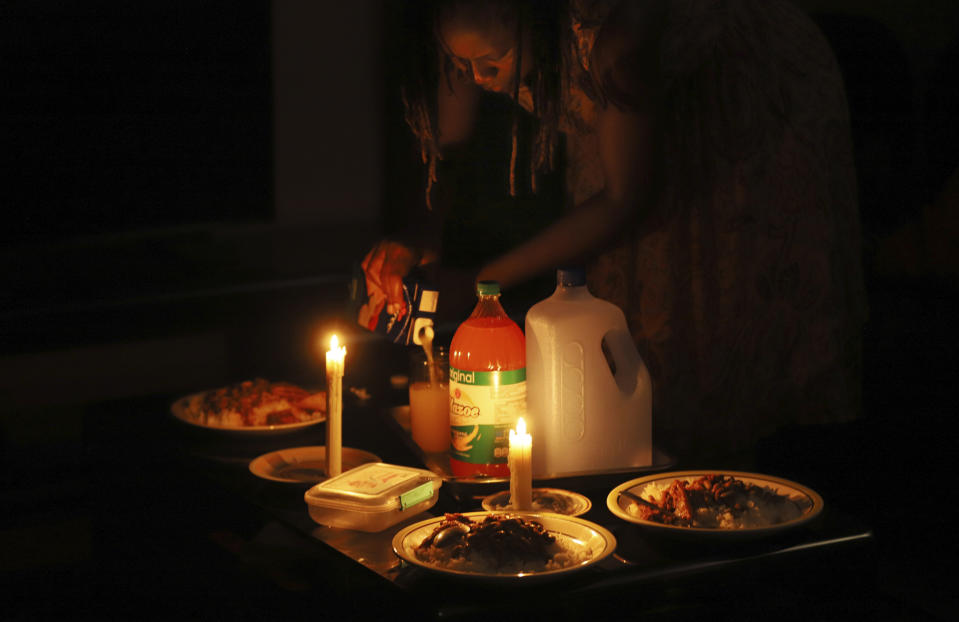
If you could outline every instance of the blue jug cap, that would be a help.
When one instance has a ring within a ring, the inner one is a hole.
[[[586,278],[585,269],[577,266],[571,267],[562,267],[557,270],[557,285],[564,287],[578,287],[586,285]]]

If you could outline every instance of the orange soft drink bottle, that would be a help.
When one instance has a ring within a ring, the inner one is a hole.
[[[508,431],[515,426],[517,418],[526,414],[526,359],[525,338],[521,328],[507,315],[499,301],[500,287],[497,281],[480,281],[477,285],[478,302],[468,319],[459,326],[454,335],[449,350],[450,431],[451,437],[450,464],[453,475],[459,477],[489,476],[508,477]]]

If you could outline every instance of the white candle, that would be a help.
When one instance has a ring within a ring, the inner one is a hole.
[[[332,477],[338,475],[342,472],[342,381],[344,373],[344,364],[346,351],[345,347],[339,347],[335,333],[330,340],[330,350],[326,352],[327,393],[328,399],[326,430],[326,448],[327,476]]]
[[[517,422],[517,428],[509,431],[509,448],[508,461],[510,473],[510,504],[514,510],[532,510],[532,473],[531,450],[531,434],[526,433],[526,425],[524,420],[521,416]]]

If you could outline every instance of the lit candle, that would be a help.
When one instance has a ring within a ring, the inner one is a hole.
[[[532,474],[531,451],[531,435],[526,432],[526,425],[524,420],[521,416],[517,422],[517,428],[509,431],[509,450],[508,459],[510,474],[510,504],[514,510],[532,510]]]
[[[326,352],[327,393],[328,399],[326,430],[326,448],[327,476],[332,477],[338,475],[342,472],[342,381],[344,373],[345,347],[339,347],[335,333],[330,340],[330,350]]]

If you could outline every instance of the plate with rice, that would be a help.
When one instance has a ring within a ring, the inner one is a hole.
[[[404,561],[428,570],[460,578],[511,582],[518,581],[526,582],[558,577],[592,566],[609,556],[616,549],[616,540],[612,533],[603,527],[580,518],[548,513],[475,511],[435,517],[405,527],[394,536],[392,543],[394,552]]]
[[[812,489],[792,481],[769,475],[736,471],[703,471],[669,472],[637,478],[623,483],[613,489],[607,496],[607,506],[612,513],[623,520],[661,534],[680,537],[736,540],[765,537],[807,524],[821,514],[823,507],[822,497]]]
[[[269,434],[291,432],[326,421],[326,392],[312,392],[288,382],[275,382],[258,378],[253,380],[239,382],[225,387],[203,391],[180,398],[171,405],[171,414],[181,422],[200,428],[244,434]]]

